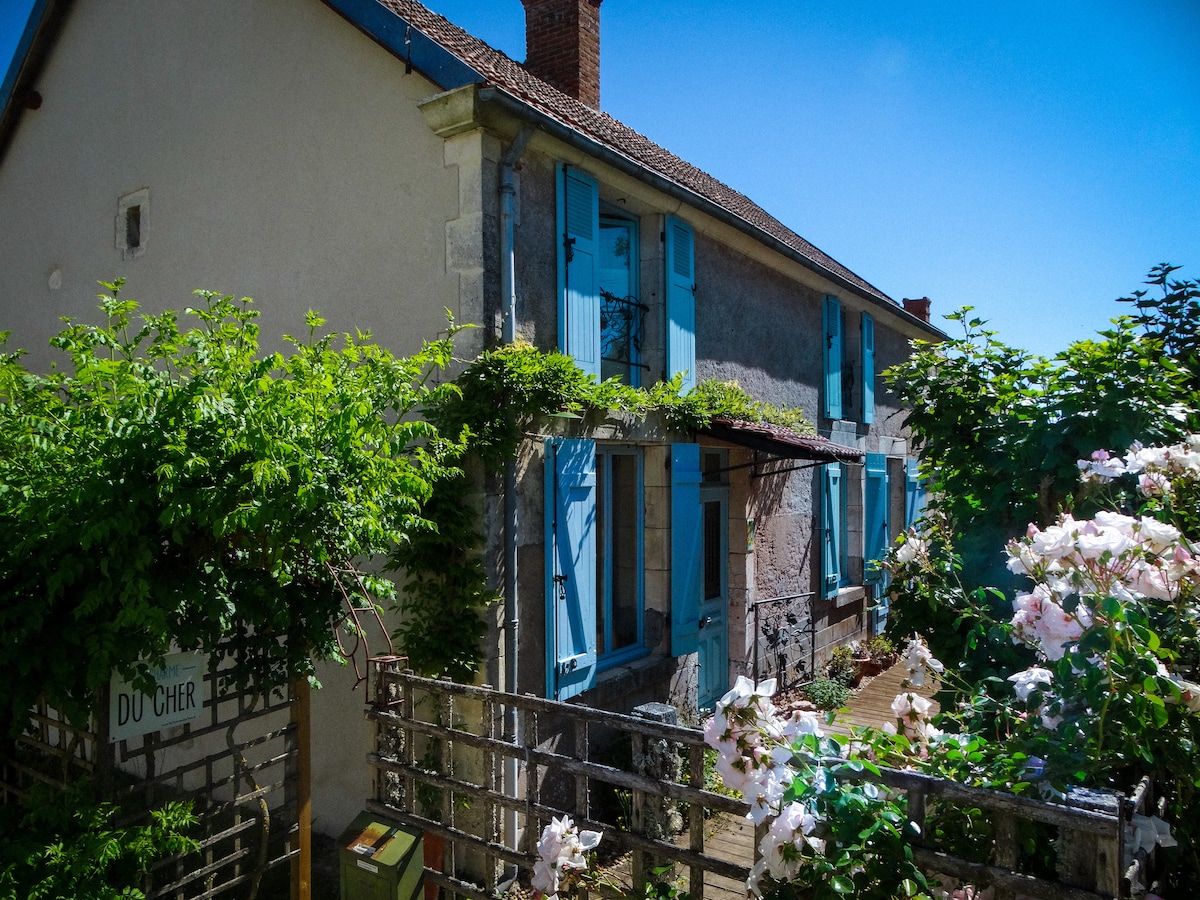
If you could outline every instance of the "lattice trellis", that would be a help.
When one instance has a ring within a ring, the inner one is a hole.
[[[219,671],[206,673],[203,718],[193,723],[127,740],[108,742],[108,692],[98,693],[94,718],[86,728],[69,722],[60,712],[43,703],[30,713],[28,730],[0,753],[0,804],[22,799],[36,782],[62,788],[84,776],[92,778],[101,796],[120,807],[125,824],[134,824],[169,800],[190,799],[200,820],[196,835],[202,845],[197,853],[161,861],[143,887],[148,898],[196,900],[220,896],[254,897],[264,873],[287,862],[297,853],[291,835],[297,820],[293,790],[297,763],[296,726],[291,720],[292,701],[286,689],[269,696],[225,685]]]

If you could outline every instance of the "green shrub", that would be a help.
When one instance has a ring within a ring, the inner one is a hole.
[[[883,635],[880,635],[869,639],[862,644],[863,650],[872,660],[889,664],[895,660],[897,655],[894,645],[890,639]]]
[[[840,708],[845,705],[851,693],[849,687],[842,681],[830,678],[818,678],[801,689],[803,696],[821,710],[831,710]]]
[[[90,783],[84,781],[65,791],[56,791],[45,785],[36,785],[23,802],[0,806],[0,900],[136,900],[145,896],[138,886],[155,861],[171,855],[195,851],[199,844],[187,834],[197,822],[189,803],[171,802],[151,813],[148,825],[118,825],[119,813],[114,805],[97,801]]]

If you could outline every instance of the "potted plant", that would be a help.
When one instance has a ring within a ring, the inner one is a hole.
[[[854,656],[860,676],[870,676],[877,675],[894,665],[898,658],[895,648],[889,639],[881,635],[869,639],[858,646],[858,651]]]
[[[842,645],[834,648],[826,672],[828,679],[839,682],[847,687],[853,688],[858,682],[860,675],[859,668],[855,656],[855,650],[853,646]]]

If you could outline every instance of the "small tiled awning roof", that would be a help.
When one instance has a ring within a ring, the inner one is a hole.
[[[768,453],[777,458],[798,459],[831,462],[856,462],[864,459],[864,453],[857,449],[840,445],[822,437],[801,435],[787,427],[763,423],[757,423],[724,417],[714,417],[707,428],[702,429],[701,433],[754,450]]]

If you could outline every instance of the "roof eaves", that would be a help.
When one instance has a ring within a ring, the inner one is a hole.
[[[32,91],[48,57],[49,51],[59,34],[72,0],[34,0],[24,31],[17,44],[10,66],[0,87],[0,162],[4,158],[25,107],[25,98]]]
[[[398,12],[374,0],[322,0],[325,4],[398,58],[446,91],[468,84],[485,82],[485,77],[452,51],[444,47],[406,19]]]
[[[883,292],[832,259],[745,197],[609,116],[582,104],[529,73],[522,65],[424,6],[419,0],[323,0],[410,67],[419,69],[446,93],[469,84],[483,84],[478,97],[496,101],[499,108],[667,193],[677,200],[714,217],[862,300],[907,324],[908,328],[938,340],[947,338],[942,331],[910,313]]]
[[[912,325],[938,339],[947,337],[941,330],[906,311],[883,293],[869,291],[839,273],[824,266],[799,250],[723,205],[672,179],[622,152],[611,144],[594,137],[497,85],[488,84],[479,90],[480,99],[486,102],[495,102],[508,111],[530,122],[555,137],[647,183],[659,190],[739,230],[844,289],[851,291],[875,307],[906,320]]]

